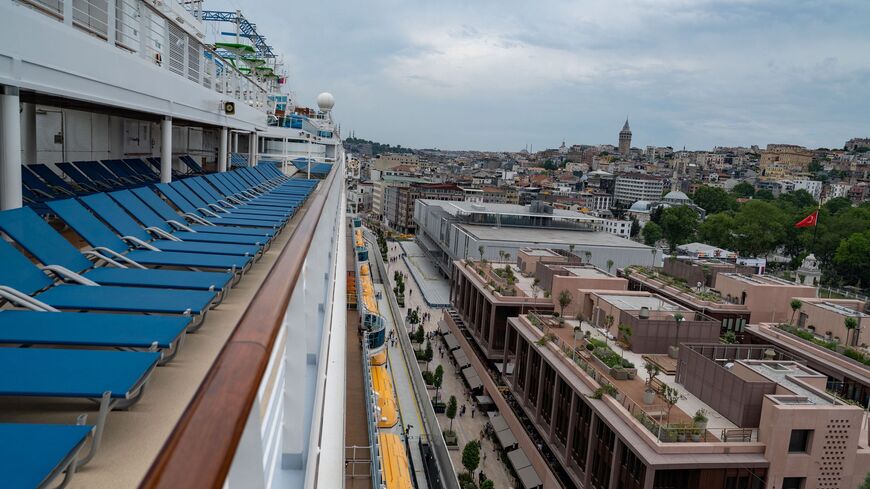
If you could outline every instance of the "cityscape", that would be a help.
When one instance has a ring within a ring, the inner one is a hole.
[[[528,2],[307,2],[203,0],[9,0],[0,2],[0,400],[0,489],[870,489],[870,127],[866,125],[870,4],[855,2],[708,1]]]

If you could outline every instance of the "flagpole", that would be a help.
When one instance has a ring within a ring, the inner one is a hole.
[[[816,240],[817,234],[820,215],[821,203],[821,199],[819,199],[819,203],[816,215],[816,218],[814,226],[814,231],[812,247],[811,253],[814,253],[816,249]]]

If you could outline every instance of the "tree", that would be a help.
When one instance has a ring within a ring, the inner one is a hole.
[[[560,307],[560,316],[564,316],[564,308],[568,306],[572,301],[573,297],[569,290],[566,289],[561,291],[558,298],[558,302]]]
[[[492,479],[488,479],[483,481],[480,485],[480,489],[495,489],[494,481]]]
[[[618,331],[621,338],[626,348],[630,348],[631,344],[630,343],[630,339],[633,334],[633,330],[631,326],[620,323],[618,326]],[[622,350],[622,357],[624,358],[624,347]]]
[[[793,325],[794,317],[797,312],[802,306],[802,302],[798,299],[792,299],[790,302],[790,308],[793,310],[792,315],[789,322],[789,325]]]
[[[854,340],[850,342],[850,337],[854,336],[853,331],[858,327],[858,323],[855,317],[849,316],[844,319],[844,325],[847,330],[846,339],[846,345],[852,345],[852,343],[857,343],[853,337],[852,340]]]
[[[842,197],[838,197],[831,199],[824,204],[824,207],[833,215],[837,214],[839,211],[850,208],[852,206],[852,202],[848,198]]]
[[[587,251],[584,252],[584,254],[586,258],[587,264],[590,263],[591,263],[592,253],[592,252],[587,250]]]
[[[702,185],[695,192],[692,198],[696,205],[704,209],[709,214],[714,214],[734,209],[736,206],[736,201],[733,195],[720,188]]]
[[[656,242],[662,239],[662,230],[660,226],[652,221],[648,221],[642,230],[641,233],[644,243],[649,246],[654,246]]]
[[[640,232],[641,231],[641,227],[639,221],[633,216],[632,215],[631,220],[630,237],[633,238],[637,236]]]
[[[753,185],[746,182],[740,182],[732,188],[731,193],[738,197],[748,198],[755,196],[755,189]]]
[[[430,363],[434,357],[434,352],[430,341],[426,341],[426,346],[424,352],[424,358],[423,358],[426,362],[426,370],[428,373]]]
[[[499,250],[498,252],[500,259],[500,261],[504,261],[504,257],[505,253],[504,250]]]
[[[870,489],[870,472],[868,472],[868,473],[865,477],[864,481],[858,489]]]
[[[857,233],[850,236],[840,243],[836,250],[833,261],[837,268],[838,273],[850,284],[859,284],[863,278],[865,282],[863,285],[868,285],[866,282],[868,277],[870,277],[870,229],[862,233]]]
[[[775,196],[771,190],[764,188],[766,189],[761,189],[757,191],[754,198],[760,200],[767,201],[771,201],[775,200]]]
[[[609,274],[614,264],[614,262],[612,259],[608,259],[606,263],[606,266]]]
[[[787,218],[779,208],[768,202],[754,200],[744,204],[734,217],[733,232],[735,249],[741,256],[752,257],[764,256],[773,251],[785,240],[785,222]]]
[[[481,262],[484,262],[484,254],[485,248],[483,245],[479,245],[481,246],[478,246],[478,250]]]
[[[675,253],[677,245],[687,243],[694,234],[698,226],[699,219],[698,215],[694,210],[687,206],[669,207],[663,211],[660,225],[662,230],[662,234],[668,243],[669,249],[671,253]]]
[[[537,299],[538,295],[540,292],[540,279],[536,277],[533,281],[531,286],[534,299]]]
[[[440,388],[443,383],[443,378],[444,370],[442,365],[438,365],[435,370],[432,383],[433,387],[435,387],[436,391],[435,398],[436,402],[439,398],[439,394]]]
[[[451,395],[449,399],[448,404],[445,411],[445,415],[450,419],[450,426],[448,431],[452,433],[452,424],[455,417],[457,413],[457,401],[455,396]]]
[[[681,395],[679,391],[675,388],[669,386],[663,383],[660,394],[667,405],[667,419],[668,425],[670,422],[670,416],[673,406],[677,404],[680,399]]]
[[[478,441],[471,441],[465,445],[462,454],[462,463],[469,474],[473,475],[474,471],[478,468],[480,461],[480,447]]]
[[[720,213],[709,216],[702,222],[698,228],[698,238],[701,242],[725,249],[733,249],[733,240],[732,229],[734,225],[734,219],[729,213]]]

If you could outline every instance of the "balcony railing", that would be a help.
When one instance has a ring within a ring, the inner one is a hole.
[[[306,440],[292,439],[294,446],[303,445],[306,487],[316,486],[309,481],[317,480],[321,487],[338,487],[334,483],[343,477],[343,471],[336,471],[343,457],[343,436],[339,446],[328,445],[340,424],[335,418],[344,408],[329,395],[341,395],[336,389],[343,389],[343,353],[345,273],[331,273],[341,241],[339,228],[344,226],[343,179],[343,168],[339,163],[321,185],[272,268],[247,308],[140,485],[144,488],[266,487],[261,480],[231,481],[228,477],[241,461],[249,463],[244,468],[248,475],[259,472],[266,480],[269,476],[269,467],[263,467],[264,446],[256,446],[249,452],[243,434],[259,436],[261,429],[259,404],[264,398],[263,392],[270,385],[269,378],[275,368],[287,370],[288,385],[302,381],[293,377],[289,370],[313,355],[318,369],[316,395],[303,399],[314,404],[313,416]],[[286,393],[283,388],[272,386],[272,402],[284,402],[283,428],[287,442],[288,423],[304,423],[303,408],[288,406],[303,396],[303,392]],[[306,342],[315,352],[305,354]],[[330,379],[339,379],[342,385],[337,387]],[[335,295],[329,294],[333,280]],[[324,372],[328,366],[331,378]],[[287,341],[279,341],[282,334]]]
[[[259,81],[241,72],[231,63],[183,29],[174,19],[188,14],[180,7],[179,13],[172,9],[172,3],[166,2],[162,3],[164,11],[158,10],[152,3],[141,0],[14,0],[56,19],[71,27],[87,33],[129,54],[136,55],[156,66],[267,113],[271,107],[268,98],[271,82]]]

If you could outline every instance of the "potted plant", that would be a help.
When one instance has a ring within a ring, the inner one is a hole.
[[[659,366],[651,362],[645,362],[644,368],[649,376],[645,382],[646,386],[643,397],[644,404],[651,405],[655,401],[656,393],[655,389],[653,387],[653,383],[655,378],[661,371]]]
[[[681,425],[676,428],[676,437],[678,442],[685,442],[687,438],[687,429],[682,425]]]
[[[693,417],[694,426],[700,430],[705,430],[708,422],[707,412],[703,408],[696,411]]]
[[[621,359],[622,367],[625,371],[628,379],[635,379],[637,372],[636,366],[630,361],[625,359]]]
[[[700,442],[701,438],[702,430],[698,428],[694,428],[696,429],[693,429],[691,434],[691,438],[693,442]]]

